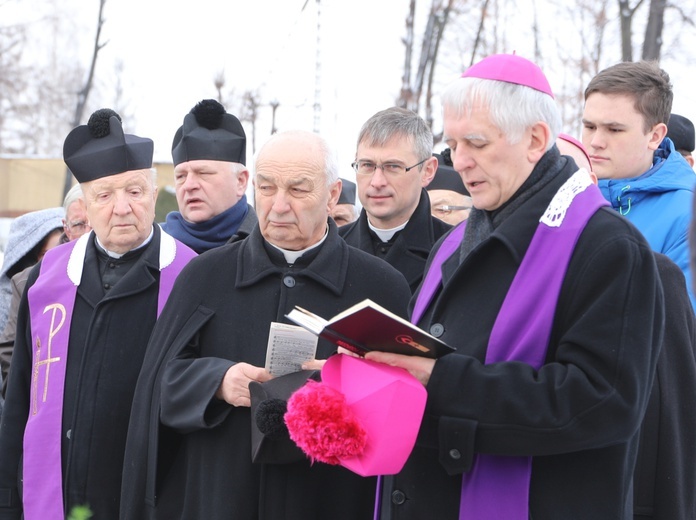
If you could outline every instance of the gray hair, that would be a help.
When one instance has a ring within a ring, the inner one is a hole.
[[[385,145],[395,137],[407,137],[412,145],[414,153],[420,158],[427,158],[431,157],[434,142],[432,132],[424,120],[413,111],[398,107],[392,107],[375,114],[364,123],[358,136],[357,145],[364,144],[371,147],[380,147]]]
[[[84,196],[80,184],[74,184],[68,192],[65,197],[63,203],[63,208],[67,215],[68,208],[75,202],[79,200],[84,198]]]
[[[540,121],[547,123],[551,132],[547,150],[553,146],[561,129],[561,117],[555,100],[549,95],[525,86],[499,81],[475,78],[459,78],[447,86],[441,97],[444,113],[450,112],[458,118],[470,115],[475,105],[482,104],[488,107],[491,122],[504,133],[510,145],[520,141],[525,130]]]
[[[337,158],[335,151],[325,139],[319,135],[315,133],[303,130],[289,130],[272,135],[270,139],[266,141],[256,153],[254,159],[254,165],[258,164],[258,159],[262,156],[265,146],[278,139],[286,137],[296,137],[305,140],[314,140],[320,150],[323,161],[323,168],[326,178],[327,187],[331,187],[339,178],[339,170]],[[256,173],[256,168],[254,168],[253,176],[255,179]]]

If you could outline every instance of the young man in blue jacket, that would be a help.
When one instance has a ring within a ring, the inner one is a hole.
[[[654,251],[665,254],[677,264],[685,275],[692,305],[696,308],[696,302],[692,288],[689,258],[688,232],[692,216],[692,201],[696,176],[684,157],[676,151],[672,140],[666,137],[673,96],[669,75],[654,62],[619,63],[598,73],[590,82],[585,91],[585,105],[583,117],[583,144],[589,151],[594,172],[598,175],[600,189],[613,208],[631,221],[644,235]]]

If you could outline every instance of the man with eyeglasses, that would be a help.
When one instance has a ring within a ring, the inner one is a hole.
[[[434,154],[438,161],[438,166],[436,174],[433,180],[426,188],[430,199],[432,215],[449,224],[455,225],[467,219],[472,208],[472,200],[458,172],[454,170],[450,156],[450,149],[446,148],[441,154]]]
[[[63,220],[63,233],[61,239],[61,243],[65,243],[76,239],[88,232],[91,231],[85,207],[83,202],[84,198],[80,184],[75,184],[68,192],[65,197],[63,203],[63,207],[65,211],[65,216]]]
[[[353,164],[362,210],[356,221],[339,229],[339,233],[348,244],[385,260],[404,275],[413,293],[421,281],[427,257],[435,242],[450,229],[450,225],[432,216],[429,198],[424,188],[431,182],[437,169],[438,161],[432,154],[433,138],[432,133],[423,119],[411,110],[393,107],[374,114],[362,127],[357,142],[356,160]]]

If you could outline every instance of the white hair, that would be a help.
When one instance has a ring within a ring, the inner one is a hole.
[[[499,81],[475,78],[459,78],[447,86],[441,97],[444,113],[451,113],[458,118],[465,115],[470,115],[475,105],[482,104],[488,108],[491,122],[504,133],[510,145],[518,143],[526,129],[541,121],[549,125],[551,135],[546,150],[553,146],[561,129],[561,117],[555,100],[549,95],[525,86]]]

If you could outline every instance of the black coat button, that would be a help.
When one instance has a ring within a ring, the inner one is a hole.
[[[405,502],[406,498],[404,493],[399,490],[397,490],[392,492],[391,498],[392,502],[396,505],[401,505]]]
[[[445,330],[443,325],[439,323],[435,323],[437,324],[433,324],[430,328],[430,334],[435,337],[439,337],[442,336]]]
[[[451,449],[449,452],[450,457],[455,460],[459,460],[461,457],[460,451],[456,449]]]
[[[288,275],[283,278],[283,282],[285,286],[291,288],[295,286],[296,285],[296,281],[293,277]]]

